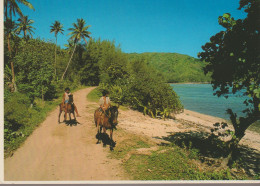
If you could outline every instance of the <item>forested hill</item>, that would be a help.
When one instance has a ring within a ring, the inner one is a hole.
[[[134,53],[130,53],[128,54],[130,59],[132,59],[137,57],[141,57],[145,58],[148,64],[161,72],[169,83],[184,82],[208,82],[210,81],[210,77],[204,75],[203,70],[204,63],[197,59],[190,56],[176,53],[159,53],[153,52],[155,53],[140,53],[142,54]]]

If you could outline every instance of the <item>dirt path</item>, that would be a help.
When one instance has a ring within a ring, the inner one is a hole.
[[[74,100],[82,117],[76,118],[80,124],[73,126],[68,126],[64,123],[58,124],[57,120],[58,112],[58,108],[53,111],[39,127],[33,133],[20,148],[16,151],[12,157],[5,159],[4,164],[4,177],[5,181],[55,181],[60,180],[64,181],[69,180],[73,181],[82,180],[122,180],[127,179],[123,170],[118,160],[110,159],[107,156],[109,148],[103,148],[101,144],[96,145],[96,138],[95,140],[96,130],[93,120],[93,110],[97,107],[96,103],[87,102],[86,95],[94,88],[87,88],[74,93]]]

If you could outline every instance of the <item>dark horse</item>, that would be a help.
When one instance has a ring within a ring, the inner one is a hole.
[[[67,105],[67,109],[66,111],[65,104],[66,103],[63,103],[59,104],[60,109],[59,114],[58,122],[60,123],[60,116],[63,111],[65,112],[64,115],[64,122],[66,119],[66,115],[68,112],[69,116],[71,122],[71,113],[73,114],[74,118],[75,121],[76,119],[75,114],[75,110],[73,100],[73,95],[71,95],[73,94],[69,95],[69,101]]]
[[[97,143],[101,142],[100,141],[100,137],[99,137],[102,131],[102,127],[103,129],[103,133],[106,134],[106,130],[109,129],[110,129],[110,149],[113,142],[113,129],[115,129],[117,124],[118,124],[117,117],[118,119],[118,108],[117,106],[113,106],[109,108],[108,108],[104,114],[103,112],[101,116],[100,113],[100,108],[96,109],[94,115],[94,119],[97,129],[97,136],[98,140]]]

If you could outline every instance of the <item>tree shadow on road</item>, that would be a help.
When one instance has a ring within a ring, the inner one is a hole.
[[[180,147],[185,148],[191,150],[195,150],[198,152],[199,158],[202,162],[206,162],[211,161],[211,163],[216,163],[216,162],[220,163],[222,159],[227,157],[229,152],[227,146],[228,145],[215,136],[211,135],[211,133],[203,132],[190,131],[188,132],[180,132],[161,138],[170,142]],[[253,176],[260,172],[260,153],[254,149],[246,146],[239,145],[236,154],[236,160],[237,165],[238,165],[246,170],[246,172]],[[167,145],[166,143],[161,145]]]

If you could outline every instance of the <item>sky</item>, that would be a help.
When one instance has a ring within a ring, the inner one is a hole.
[[[86,21],[86,25],[91,25],[90,30],[92,38],[106,40],[114,40],[116,45],[120,45],[122,51],[127,53],[160,52],[171,52],[185,54],[196,57],[198,52],[202,51],[201,46],[208,42],[211,36],[224,29],[218,23],[218,17],[228,12],[236,19],[245,18],[246,14],[241,10],[236,10],[239,6],[239,0],[29,0],[36,10],[34,11],[20,4],[22,12],[30,18],[35,21],[33,25],[36,29],[35,30],[34,38],[39,38],[55,42],[54,33],[50,33],[50,27],[56,20],[61,22],[64,27],[64,35],[58,34],[58,44],[63,48],[69,38],[67,29],[72,27],[72,23],[76,22],[78,18],[82,18]]]

